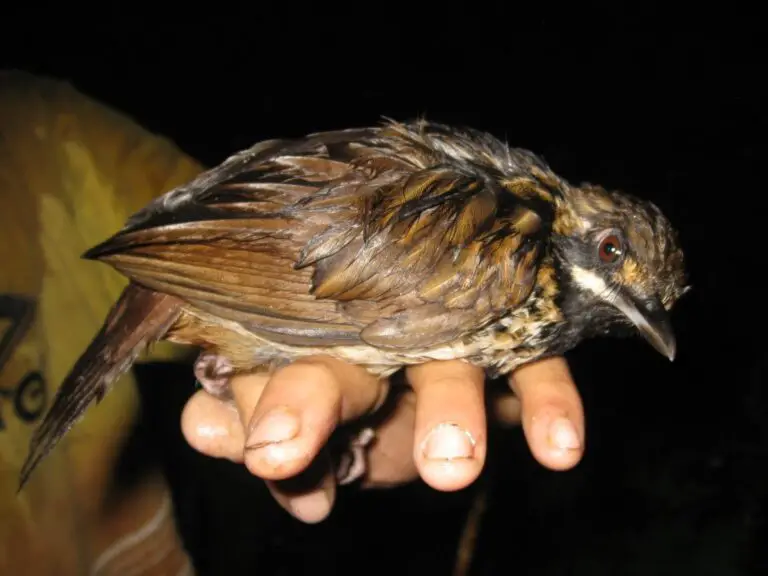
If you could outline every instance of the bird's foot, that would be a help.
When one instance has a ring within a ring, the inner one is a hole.
[[[219,398],[228,396],[229,392],[229,382],[234,373],[233,365],[223,356],[214,353],[202,352],[198,357],[194,365],[194,372],[195,376],[205,390],[210,394]]]
[[[373,429],[369,428],[365,428],[352,436],[348,446],[348,450],[344,453],[341,456],[337,470],[337,480],[340,485],[347,485],[365,476],[367,469],[367,464],[365,450],[375,438],[375,433]]]

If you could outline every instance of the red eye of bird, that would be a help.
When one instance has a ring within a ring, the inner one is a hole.
[[[615,235],[608,235],[600,242],[599,249],[599,256],[601,260],[607,263],[614,263],[622,256],[623,252],[621,240]]]

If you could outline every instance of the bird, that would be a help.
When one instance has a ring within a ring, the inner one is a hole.
[[[302,357],[325,355],[361,366],[376,376],[387,377],[404,367],[434,360],[461,360],[483,368],[491,378],[509,374],[522,365],[567,352],[589,337],[639,335],[670,361],[677,355],[671,308],[690,289],[677,230],[653,202],[591,183],[572,185],[532,151],[511,146],[485,130],[441,124],[422,117],[407,121],[384,119],[379,124],[262,141],[233,154],[186,184],[160,195],[128,219],[120,231],[83,254],[84,259],[106,263],[129,280],[101,328],[65,378],[40,426],[34,431],[20,476],[20,490],[38,465],[93,403],[98,403],[141,353],[160,339],[200,349],[193,371],[205,390],[227,398],[230,379],[239,374],[273,370]]]

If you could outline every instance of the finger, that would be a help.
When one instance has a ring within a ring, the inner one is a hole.
[[[244,430],[236,406],[231,403],[221,401],[204,390],[200,390],[191,397],[186,404],[181,416],[181,428],[186,441],[196,450],[208,456],[216,458],[225,458],[235,462],[243,462]]]
[[[545,466],[557,470],[564,470],[575,466],[582,457],[585,438],[584,419],[582,402],[565,360],[557,356],[519,368],[510,378],[510,385],[520,400],[522,412],[522,422],[525,435],[534,457]]]
[[[367,452],[367,475],[360,485],[362,489],[389,488],[415,481],[419,476],[419,471],[413,458],[416,405],[415,393],[407,388],[393,401],[393,408],[386,419],[376,426],[376,440]]]
[[[316,458],[306,469],[296,476],[288,479],[279,481],[269,480],[265,482],[270,492],[280,506],[297,519],[303,522],[313,524],[322,521],[329,515],[335,501],[336,489],[336,479],[332,469],[330,459],[323,449],[320,456]]]
[[[199,391],[188,402],[182,414],[182,429],[185,437],[192,447],[209,456],[229,459],[236,462],[243,462],[245,440],[244,429],[237,407],[234,403],[223,402],[204,391]],[[330,461],[327,456],[313,461],[306,470],[294,477],[283,481],[266,481],[267,486],[279,505],[299,520],[308,523],[319,522],[328,515],[335,499],[335,477],[330,466]],[[255,407],[267,383],[267,375],[261,374],[244,377],[235,387],[240,392],[241,385],[245,388],[244,393],[238,395],[246,400],[240,403]],[[347,397],[349,407],[347,411],[352,418],[365,407],[365,398],[356,393]],[[250,408],[245,412],[254,411]]]
[[[482,370],[467,363],[459,361],[430,362],[407,369],[407,376],[416,396],[414,460],[423,480],[434,488],[447,491],[460,489],[472,483],[481,472],[486,457],[486,424],[484,400],[484,374]]]
[[[522,411],[520,400],[509,390],[504,390],[498,391],[494,390],[488,402],[494,422],[505,427],[517,426],[521,423]]]
[[[187,441],[195,450],[212,457],[226,458],[235,462],[243,462],[245,441],[244,429],[237,408],[233,403],[224,402],[201,389],[187,403],[182,414],[182,430]],[[280,482],[267,481],[266,485],[280,506],[299,520],[308,523],[320,522],[329,514],[335,499],[335,478],[331,471],[329,460],[325,458],[312,463],[309,468],[297,477]],[[259,395],[266,385],[266,376],[249,376],[249,391]]]
[[[379,380],[360,367],[326,357],[316,357],[295,362],[275,372],[262,391],[252,389],[252,377],[234,378],[231,386],[236,405],[246,431],[245,454],[244,461],[251,473],[268,480],[281,480],[295,475],[304,470],[317,455],[336,426],[342,422],[359,417],[369,412],[380,402],[386,391],[386,381]]]
[[[201,389],[187,403],[182,414],[182,430],[187,441],[195,450],[212,457],[226,458],[235,462],[243,462],[245,441],[244,428],[235,403],[224,402]],[[297,476],[283,481],[266,481],[266,485],[278,504],[297,519],[307,523],[321,522],[331,511],[335,497],[335,478],[327,456],[315,460],[306,470]],[[261,374],[244,377],[250,400],[256,404],[266,385],[268,376]]]

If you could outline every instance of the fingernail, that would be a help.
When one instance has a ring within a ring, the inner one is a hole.
[[[572,422],[566,418],[560,417],[555,420],[550,424],[549,431],[549,439],[551,444],[561,450],[575,450],[581,448],[581,442],[574,426]]]
[[[475,440],[468,432],[457,425],[452,423],[442,423],[433,428],[422,443],[422,452],[425,458],[433,460],[471,459],[474,455]]]
[[[319,522],[326,518],[330,512],[331,506],[330,497],[324,488],[304,494],[290,497],[289,506],[294,516],[307,523],[314,523]]]
[[[287,408],[280,407],[273,409],[265,414],[254,424],[249,435],[246,448],[250,450],[255,450],[273,444],[287,441],[293,438],[299,433],[300,423],[298,416]]]

